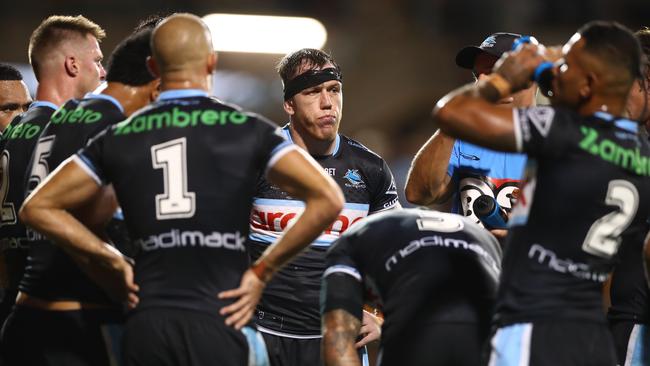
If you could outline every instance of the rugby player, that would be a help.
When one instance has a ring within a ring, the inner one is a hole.
[[[0,63],[0,132],[4,131],[14,117],[21,113],[26,111],[32,101],[27,87],[20,72],[12,66],[4,63]]]
[[[88,146],[62,164],[27,200],[20,217],[72,253],[82,267],[116,299],[124,300],[136,310],[127,320],[124,337],[124,360],[126,365],[168,364],[173,365],[241,365],[266,360],[262,337],[248,325],[265,284],[282,265],[314,239],[336,218],[342,207],[343,199],[335,183],[307,156],[285,139],[281,130],[262,117],[209,97],[216,60],[208,27],[197,17],[189,14],[175,14],[162,21],[153,32],[151,69],[161,78],[161,93],[158,100],[97,136]],[[307,203],[304,213],[276,244],[272,246],[250,267],[244,244],[248,233],[248,223],[257,177],[263,172],[281,188]],[[113,185],[131,236],[138,246],[134,270],[126,259],[86,228],[66,211],[89,201],[108,183]]]
[[[346,203],[337,220],[312,243],[307,250],[280,271],[268,285],[257,309],[257,324],[265,339],[272,365],[321,365],[319,296],[321,279],[325,266],[325,254],[328,247],[339,235],[368,214],[400,207],[392,173],[384,160],[356,141],[338,133],[342,115],[343,97],[341,68],[332,57],[323,51],[312,49],[303,49],[284,56],[277,68],[284,85],[284,110],[289,116],[289,122],[282,130],[283,135],[310,154],[343,191]],[[260,176],[257,184],[250,225],[251,229],[248,245],[253,261],[259,258],[269,246],[273,244],[301,211],[303,206],[299,199]],[[364,316],[365,333],[359,347],[379,337],[378,320],[365,311]]]
[[[27,253],[26,234],[25,227],[18,219],[18,213],[25,196],[24,186],[25,172],[38,138],[43,129],[56,109],[67,100],[71,98],[81,98],[86,93],[98,87],[105,74],[102,64],[102,53],[98,45],[105,35],[104,30],[96,24],[83,16],[50,16],[35,29],[31,36],[28,49],[29,59],[39,84],[36,93],[36,99],[26,112],[16,117],[2,135],[4,148],[0,156],[0,174],[1,178],[0,195],[2,208],[0,212],[0,236],[3,248],[8,248],[4,254],[6,281],[8,291],[14,294],[5,296],[3,308],[10,308],[16,298],[18,284],[22,277]],[[28,352],[22,356],[43,356],[44,350],[39,342],[45,340],[31,333]],[[65,356],[58,360],[56,355],[52,355],[54,363],[65,364]],[[5,333],[0,341],[2,348],[10,336]],[[27,364],[16,361],[16,364]]]
[[[92,346],[97,358],[91,359],[93,364],[107,364],[109,360],[99,324],[120,321],[120,308],[110,309],[115,307],[101,289],[85,276],[67,254],[41,235],[28,229],[28,242],[29,248],[25,272],[19,287],[18,304],[5,331],[10,336],[6,344],[18,355],[25,357],[41,357],[36,354],[27,352],[35,333],[40,333],[45,347],[55,348],[47,338],[56,338],[54,334],[38,330],[43,325],[29,321],[34,318],[32,304],[46,305],[38,308],[39,321],[50,317],[49,323],[58,322],[59,326],[48,330],[60,336],[66,330],[66,342],[77,336],[87,340],[83,348]],[[158,92],[159,80],[148,71],[146,60],[151,55],[150,38],[154,25],[131,35],[117,46],[109,59],[106,88],[99,94],[88,93],[83,99],[71,99],[55,112],[38,140],[31,163],[28,168],[26,193],[30,192],[53,170],[64,160],[86,145],[89,139],[105,128],[122,120],[154,99]],[[92,211],[115,211],[115,200],[110,189],[99,194],[100,201],[89,208],[76,209],[75,213],[97,232],[101,232],[106,222],[88,223]],[[62,312],[53,310],[62,302],[77,301],[81,308]],[[68,352],[73,360],[79,349],[68,346],[57,352]],[[86,330],[79,334],[75,333],[78,321],[82,318]],[[40,358],[29,358],[22,361],[42,362]],[[125,243],[116,243],[124,252]]]
[[[496,294],[501,263],[501,249],[495,237],[469,219],[455,214],[413,209],[381,213],[364,219],[341,236],[328,252],[321,299],[323,316],[323,352],[326,366],[360,365],[354,345],[360,328],[364,301],[378,302],[384,313],[384,318],[379,365],[440,366],[474,366],[479,364],[482,345],[489,337],[490,321]]]
[[[638,136],[638,124],[623,117],[628,94],[635,79],[641,77],[641,49],[633,33],[619,24],[610,22],[590,22],[581,28],[562,48],[562,57],[553,65],[552,106],[517,109],[505,109],[492,105],[495,101],[528,87],[538,66],[547,61],[540,46],[529,44],[501,59],[492,75],[476,84],[452,92],[439,101],[434,111],[434,117],[444,133],[493,149],[528,153],[527,173],[519,200],[513,212],[497,302],[495,321],[498,329],[491,341],[490,365],[613,365],[617,362],[614,346],[602,309],[601,287],[611,269],[619,247],[643,241],[647,228],[646,220],[650,211],[649,146],[647,140]]]
[[[482,224],[473,211],[473,201],[481,195],[493,196],[501,207],[510,212],[512,207],[510,199],[522,178],[526,159],[525,154],[495,151],[450,137],[438,130],[420,149],[413,160],[409,172],[405,189],[407,200],[412,203],[425,206],[435,205],[442,209],[444,205],[451,205],[451,212],[469,217],[482,227]],[[457,53],[455,61],[459,67],[471,70],[477,82],[485,78],[492,73],[493,66],[502,54],[511,50],[514,41],[520,38],[519,34],[499,32],[489,36],[478,46],[467,46]],[[496,102],[505,108],[534,106],[537,87],[532,86]],[[494,233],[506,234],[502,230]]]
[[[648,333],[648,324],[650,320],[648,304],[648,286],[644,276],[642,259],[639,255],[642,251],[643,242],[636,242],[620,249],[619,260],[611,276],[610,299],[611,305],[608,312],[608,319],[614,339],[619,364],[627,366],[640,366],[650,364],[650,333]],[[638,121],[646,128],[650,125],[650,94],[647,89],[650,81],[650,70],[646,62],[644,66],[643,78],[636,80],[633,85],[626,106],[626,113],[629,118]],[[650,56],[650,29],[643,29],[635,33],[641,44],[642,50],[646,57]]]

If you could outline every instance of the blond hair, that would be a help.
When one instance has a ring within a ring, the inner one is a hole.
[[[53,15],[45,19],[33,32],[30,38],[28,52],[29,60],[33,68],[37,79],[39,78],[39,72],[43,63],[48,57],[51,51],[59,47],[61,43],[75,37],[85,37],[92,34],[100,43],[105,37],[105,31],[97,24],[82,15],[70,16]]]

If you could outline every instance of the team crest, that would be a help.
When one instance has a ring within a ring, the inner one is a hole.
[[[349,183],[350,184],[345,183],[347,187],[360,188],[364,188],[366,187],[365,183],[362,179],[357,169],[348,169],[343,178],[345,178]]]

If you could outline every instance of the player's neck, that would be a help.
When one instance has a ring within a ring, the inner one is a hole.
[[[124,115],[128,117],[134,112],[148,103],[148,95],[143,95],[145,94],[141,87],[136,87],[127,85],[117,82],[109,82],[106,87],[101,93],[115,98],[121,105],[124,110]]]
[[[294,143],[305,150],[311,155],[318,156],[325,156],[333,154],[336,144],[335,140],[333,141],[326,141],[315,139],[311,137],[306,133],[299,130],[295,128],[294,123],[290,124],[290,129],[291,137]]]
[[[613,116],[623,116],[625,112],[625,108],[626,100],[624,99],[619,100],[618,98],[608,98],[600,96],[593,96],[590,100],[578,108],[578,113],[583,116],[588,116],[592,115],[597,112],[604,112],[609,114]]]
[[[196,89],[203,90],[207,92],[210,92],[212,88],[212,80],[211,75],[199,74],[185,70],[178,71],[168,72],[161,76],[161,81],[160,85],[161,91],[184,89]]]
[[[73,86],[64,82],[60,82],[53,80],[43,80],[38,84],[35,96],[36,100],[50,102],[58,106],[62,105],[65,102],[70,99],[83,96],[76,95],[75,90]]]

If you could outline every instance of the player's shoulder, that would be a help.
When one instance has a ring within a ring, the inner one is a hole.
[[[350,156],[345,156],[348,158],[352,157],[363,160],[363,161],[375,166],[383,167],[384,163],[384,159],[378,154],[373,151],[361,143],[343,134],[339,134],[340,140],[341,149],[345,151]]]

